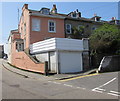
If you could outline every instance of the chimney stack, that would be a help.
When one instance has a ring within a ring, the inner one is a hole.
[[[112,20],[116,20],[116,17],[112,17]]]
[[[56,14],[57,13],[57,9],[55,4],[54,4],[52,9],[51,12],[52,13]]]
[[[76,9],[76,16],[77,18],[81,17],[81,11],[80,13],[78,9]]]
[[[24,4],[22,8],[22,10],[28,9],[28,4]]]

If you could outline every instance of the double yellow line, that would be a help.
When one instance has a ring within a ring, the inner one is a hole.
[[[72,78],[61,80],[59,81],[64,81],[62,82],[73,80],[81,78],[93,76],[98,75],[100,74],[96,73],[94,74],[92,74],[80,76]]]

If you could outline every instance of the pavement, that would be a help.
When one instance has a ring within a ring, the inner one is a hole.
[[[8,64],[7,60],[3,60],[2,63],[3,67],[12,72],[17,74],[26,78],[40,79],[51,80],[62,80],[72,78],[79,76],[87,75],[91,73],[96,71],[96,69],[91,70],[86,72],[74,74],[57,74],[45,76],[46,75],[41,74],[28,71],[25,71],[20,69],[16,67],[14,67],[9,64]]]

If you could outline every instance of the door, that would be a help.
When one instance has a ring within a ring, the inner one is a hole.
[[[60,73],[73,73],[82,71],[82,56],[81,52],[60,52],[59,58],[60,66]]]
[[[56,56],[55,52],[50,52],[50,70],[51,72],[55,72],[55,74],[57,70],[56,69]]]

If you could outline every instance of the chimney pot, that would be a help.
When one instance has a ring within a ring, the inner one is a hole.
[[[116,20],[116,17],[112,17],[112,20]]]

